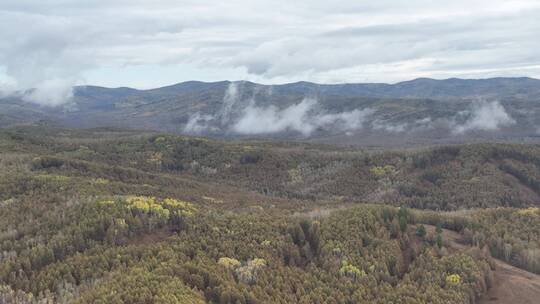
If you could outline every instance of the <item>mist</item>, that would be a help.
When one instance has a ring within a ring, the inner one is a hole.
[[[290,131],[298,132],[304,136],[309,136],[316,130],[320,128],[335,131],[352,131],[360,129],[368,116],[374,112],[369,109],[359,110],[357,109],[349,112],[333,113],[328,113],[323,110],[318,110],[319,106],[317,100],[313,99],[305,99],[301,102],[280,110],[276,106],[260,107],[253,104],[247,107],[238,121],[233,125],[232,130],[236,133],[246,135],[266,134]]]
[[[238,96],[239,92],[238,84],[236,82],[232,82],[228,87],[226,91],[223,99],[223,103],[218,115],[221,121],[221,124],[224,125],[229,122],[231,114],[232,109],[235,104],[239,98]]]
[[[73,95],[73,83],[69,81],[62,79],[55,79],[51,80],[45,81],[28,91],[22,95],[22,99],[28,102],[34,103],[43,106],[55,107],[69,103],[72,99]]]
[[[191,115],[183,129],[183,132],[187,134],[199,135],[204,133],[226,129],[231,119],[231,115],[233,112],[233,108],[239,100],[239,84],[235,82],[231,82],[225,92],[221,105],[215,114],[201,114],[199,111]]]
[[[379,119],[375,119],[372,123],[371,125],[373,130],[380,130],[385,131],[391,133],[399,133],[404,132],[408,129],[409,125],[410,124],[404,123],[390,123],[390,122]]]
[[[401,133],[409,131],[413,131],[424,130],[428,129],[433,128],[433,121],[431,117],[424,117],[426,118],[418,119],[414,122],[408,123],[394,123],[381,119],[376,119],[371,122],[371,126],[373,130],[379,130],[384,131],[390,133]]]
[[[295,132],[307,137],[317,130],[322,130],[334,132],[348,132],[361,129],[369,116],[375,112],[371,109],[357,109],[345,112],[331,113],[321,107],[317,99],[311,98],[304,98],[301,102],[282,108],[273,105],[267,106],[257,105],[257,94],[264,94],[271,95],[272,86],[263,92],[257,90],[253,95],[245,100],[241,98],[242,86],[236,82],[232,82],[225,92],[221,106],[214,115],[205,115],[198,113],[192,114],[184,127],[184,132],[188,134],[203,134],[207,132],[213,132],[220,131],[240,135],[274,134],[284,132]]]
[[[457,135],[466,133],[466,132],[475,130],[488,131],[494,131],[498,130],[502,127],[513,125],[517,122],[507,113],[505,108],[497,101],[488,102],[486,101],[479,101],[474,103],[471,109],[459,113],[457,118],[453,123],[452,133]],[[460,123],[455,122],[459,120],[464,121]]]
[[[213,129],[208,123],[214,119],[214,117],[210,115],[203,115],[199,113],[196,113],[190,117],[184,128],[184,132],[188,134],[192,134],[197,135]]]

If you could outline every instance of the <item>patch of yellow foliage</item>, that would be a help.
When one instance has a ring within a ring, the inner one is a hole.
[[[391,165],[386,165],[384,166],[375,166],[371,168],[370,167],[370,172],[376,176],[378,177],[382,177],[387,175],[394,174],[395,172],[395,167]]]
[[[169,218],[171,214],[179,215],[185,217],[189,217],[195,214],[197,210],[195,206],[191,203],[171,198],[167,198],[161,201],[157,200],[155,197],[137,196],[131,196],[120,200],[104,200],[97,203],[103,206],[112,205],[118,203],[124,205],[130,210],[136,211],[141,213],[158,215],[160,217]]]
[[[249,261],[248,260],[248,265],[252,266],[253,267],[259,268],[264,267],[267,265],[266,260],[259,258],[254,258],[253,260]]]
[[[299,183],[303,181],[303,178],[299,169],[291,169],[289,170],[288,171],[289,177],[291,181],[291,183]]]
[[[110,205],[114,205],[115,203],[115,201],[113,200],[105,200],[103,201],[99,201],[98,204],[104,206]]]
[[[193,204],[191,203],[171,198],[165,198],[161,203],[164,207],[170,210],[178,212],[180,215],[185,216],[192,216],[197,210]]]
[[[67,182],[71,180],[71,177],[67,176],[50,174],[43,174],[39,175],[36,175],[35,178],[42,181],[49,182],[55,182],[60,183]]]
[[[518,214],[522,216],[528,216],[532,217],[539,216],[540,214],[540,209],[536,207],[529,207],[531,208],[522,209],[518,210],[517,213]]]
[[[241,266],[241,262],[236,259],[227,257],[223,257],[218,260],[218,264],[221,266],[225,267],[225,268],[233,270]]]
[[[361,270],[357,267],[343,260],[342,265],[342,266],[339,271],[339,274],[342,276],[351,278],[355,280],[363,277],[367,275],[366,274],[364,270]]]
[[[460,275],[456,274],[451,274],[446,277],[446,282],[449,284],[457,284],[461,283],[461,279]]]
[[[97,178],[92,180],[92,184],[101,185],[105,185],[110,183],[111,182],[107,179],[103,178]]]

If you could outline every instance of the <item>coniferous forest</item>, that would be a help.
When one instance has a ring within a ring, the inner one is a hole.
[[[201,138],[112,129],[74,130],[49,127],[16,127],[0,130],[0,303],[434,303],[483,303],[489,291],[498,288],[498,269],[504,267],[540,274],[540,145],[476,144],[432,147],[403,151],[382,151],[302,143],[259,141],[218,141]]]

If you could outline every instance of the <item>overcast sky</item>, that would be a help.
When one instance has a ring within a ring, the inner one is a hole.
[[[279,83],[305,80],[325,83],[348,82],[394,82],[420,77],[447,78],[451,77],[480,78],[499,76],[523,76],[540,77],[540,1],[476,0],[431,1],[425,0],[391,1],[264,0],[192,1],[154,0],[0,0],[0,85],[3,90],[35,87],[56,92],[58,88],[79,84],[148,88],[189,80],[215,81],[244,79],[265,83]]]

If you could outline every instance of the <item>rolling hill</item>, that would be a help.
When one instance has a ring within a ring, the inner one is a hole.
[[[537,297],[538,277],[528,272],[540,273],[538,257],[539,232],[540,149],[537,145],[499,144],[472,144],[392,151],[376,151],[309,143],[264,141],[224,141],[151,132],[107,128],[69,129],[44,125],[0,129],[0,301],[7,303],[309,303],[482,303],[512,298],[515,303],[523,304]],[[514,296],[512,286],[519,286],[520,294]]]
[[[330,143],[353,144],[372,146],[401,146],[405,145],[459,143],[480,141],[537,142],[540,138],[540,80],[528,78],[494,78],[481,80],[448,79],[444,80],[420,79],[394,84],[346,84],[326,85],[304,82],[269,86],[244,81],[207,83],[192,81],[150,90],[138,90],[127,88],[112,89],[92,86],[75,87],[71,102],[61,107],[50,108],[25,102],[23,96],[0,99],[0,126],[33,123],[43,120],[70,127],[102,127],[107,126],[209,136],[216,138],[251,138],[298,139]]]

